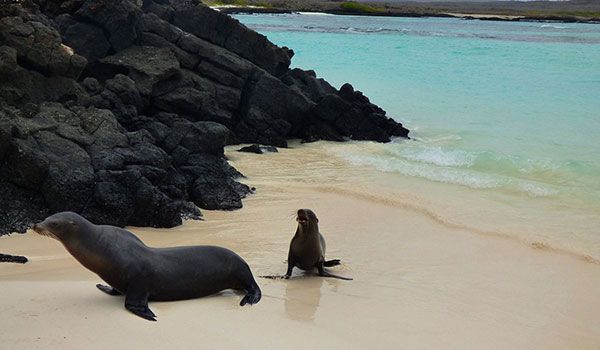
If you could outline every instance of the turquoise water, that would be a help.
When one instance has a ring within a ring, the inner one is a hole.
[[[588,218],[600,215],[600,24],[516,23],[433,18],[393,18],[307,14],[267,15],[236,15],[244,24],[264,34],[274,43],[294,49],[293,66],[313,70],[337,87],[349,82],[409,128],[413,139],[380,146],[376,151],[348,153],[345,158],[357,164],[367,165],[405,177],[468,188],[478,193],[501,192],[518,200],[543,200],[571,212],[585,211]],[[600,227],[596,227],[591,239],[600,251]],[[559,210],[546,215],[561,215],[567,212]]]
[[[388,18],[296,14],[292,15],[240,15],[235,17],[250,27],[266,35],[274,42],[295,49],[294,66],[311,69],[337,86],[349,81],[387,111],[388,115],[406,124],[412,131],[411,135],[417,141],[389,149],[390,160],[397,159],[398,171],[410,176],[420,176],[430,180],[455,183],[475,188],[508,188],[535,196],[563,194],[579,195],[583,199],[600,199],[600,26],[591,24],[570,24],[518,23],[440,19]]]

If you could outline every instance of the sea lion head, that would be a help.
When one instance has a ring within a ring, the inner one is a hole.
[[[296,220],[298,223],[299,227],[303,229],[307,229],[311,227],[315,227],[319,221],[316,215],[312,210],[308,209],[299,209],[297,212],[297,216]]]
[[[34,224],[32,228],[36,233],[56,239],[62,242],[67,242],[78,237],[81,231],[80,226],[88,221],[74,212],[59,212],[61,213],[54,214],[48,217],[42,222]]]

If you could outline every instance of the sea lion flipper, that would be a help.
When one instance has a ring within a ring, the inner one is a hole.
[[[126,295],[125,304],[125,308],[131,312],[147,320],[156,321],[156,315],[149,309],[148,304],[148,298],[149,296],[147,292],[140,292],[133,290],[128,290]]]
[[[327,267],[331,267],[335,266],[340,265],[340,259],[334,259],[332,260],[324,261],[323,266]]]
[[[254,282],[246,289],[247,293],[242,299],[240,302],[240,306],[243,306],[247,304],[251,305],[255,304],[259,302],[262,296],[261,291],[256,282]]]
[[[96,287],[100,290],[104,292],[109,295],[116,296],[121,295],[122,293],[110,286],[100,284],[96,284]]]
[[[294,263],[292,261],[291,256],[288,260],[288,268],[286,274],[282,277],[285,279],[289,279],[291,277],[294,266]]]
[[[322,262],[317,265],[318,273],[318,275],[322,277],[327,277],[336,278],[344,280],[354,280],[351,278],[335,275],[330,273],[324,269],[324,262]]]

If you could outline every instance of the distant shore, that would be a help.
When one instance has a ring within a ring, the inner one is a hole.
[[[349,9],[344,9],[340,7],[323,7],[319,6],[313,7],[290,7],[284,8],[273,5],[265,6],[247,5],[243,6],[231,5],[211,5],[212,8],[228,14],[287,14],[305,12],[310,12],[337,15],[371,16],[384,17],[431,17],[454,18],[469,20],[502,21],[531,22],[578,23],[583,23],[600,24],[600,17],[591,17],[571,15],[561,15],[556,12],[541,13],[536,15],[526,14],[490,13],[484,12],[479,13],[464,11],[460,8],[454,9],[437,9],[426,7],[403,8],[399,7],[386,8],[381,10],[369,7],[361,7]]]

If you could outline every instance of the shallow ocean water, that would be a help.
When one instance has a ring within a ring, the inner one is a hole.
[[[600,257],[600,113],[600,26],[594,24],[484,21],[437,18],[396,18],[330,15],[302,13],[278,15],[236,15],[238,20],[265,35],[276,44],[292,48],[295,53],[291,66],[311,69],[337,87],[348,81],[411,130],[411,141],[399,140],[389,144],[359,143],[334,151],[336,155],[355,165],[366,166],[395,176],[405,192],[435,184],[435,199],[471,196],[487,199],[485,212],[516,222],[508,213],[518,207],[521,225],[510,228],[511,235],[528,236],[530,231],[543,230],[544,234],[530,241],[563,245]],[[454,215],[482,222],[479,208],[456,208]]]

